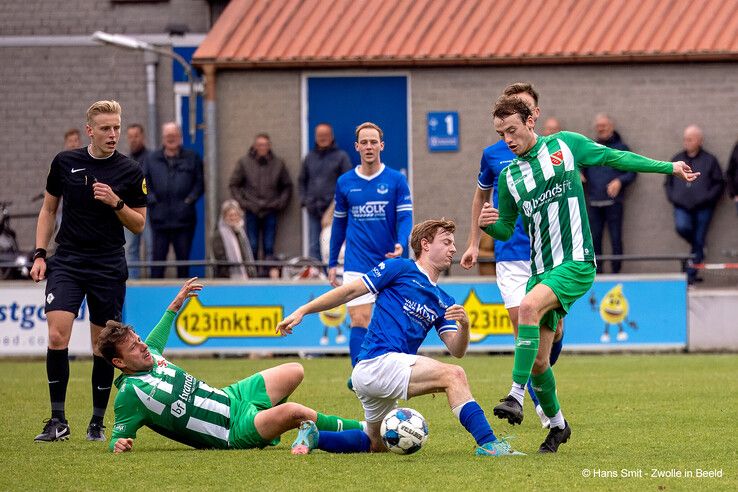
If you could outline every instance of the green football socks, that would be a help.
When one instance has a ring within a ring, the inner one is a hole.
[[[546,371],[541,374],[531,376],[532,385],[541,406],[546,416],[550,417],[555,416],[560,409],[560,405],[556,393],[556,382],[551,366]]]
[[[512,374],[513,381],[521,385],[526,385],[536,358],[539,347],[540,337],[540,330],[538,326],[530,325],[520,325],[518,329],[518,336],[515,342],[514,363]]]
[[[356,429],[363,429],[361,422],[357,421],[358,420],[347,419],[331,415],[327,415],[317,412],[317,418],[316,425],[319,430],[324,431],[340,431]]]

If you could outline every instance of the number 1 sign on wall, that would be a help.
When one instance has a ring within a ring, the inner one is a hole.
[[[428,147],[430,152],[438,152],[459,151],[459,119],[458,112],[428,112],[427,117]]]

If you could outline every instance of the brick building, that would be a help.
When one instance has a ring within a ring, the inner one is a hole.
[[[90,35],[96,30],[130,35],[163,47],[197,47],[227,0],[104,1],[70,0],[62,2],[51,0],[0,1],[0,99],[0,148],[2,152],[0,159],[0,200],[13,200],[12,213],[38,213],[40,202],[31,203],[29,198],[43,192],[49,164],[54,155],[62,149],[64,131],[75,126],[83,133],[82,143],[89,142],[84,135],[84,114],[90,103],[100,99],[117,99],[123,106],[123,126],[137,121],[147,126],[147,100],[144,53],[106,46],[93,42]],[[160,56],[156,71],[158,123],[175,119],[176,99],[174,91],[172,61]],[[34,247],[35,219],[30,217],[13,220],[22,249]],[[170,28],[177,30],[183,26],[189,31],[183,36],[169,36]],[[146,128],[149,137],[159,134],[159,128]],[[127,146],[124,132],[119,150],[126,152]]]
[[[473,0],[462,2],[374,2],[368,13],[361,3],[326,0],[311,8],[308,2],[233,0],[195,54],[195,63],[209,72],[215,115],[220,197],[227,196],[227,178],[250,137],[264,130],[272,135],[274,148],[287,162],[294,177],[299,172],[300,160],[311,144],[311,126],[314,108],[311,84],[318,79],[343,79],[347,82],[334,93],[336,102],[356,77],[403,76],[407,84],[407,162],[387,162],[407,169],[414,197],[416,221],[439,215],[455,219],[459,225],[457,239],[461,252],[470,226],[469,212],[482,148],[498,140],[491,127],[490,106],[505,85],[515,81],[532,81],[541,93],[542,118],[556,115],[566,128],[593,137],[593,118],[598,111],[612,114],[625,141],[638,153],[667,161],[682,148],[682,130],[693,122],[705,129],[705,148],[719,157],[723,170],[738,135],[738,39],[734,38],[738,22],[738,2],[713,0],[676,7],[667,1],[583,2],[542,1],[540,11],[531,12],[531,22],[521,22],[519,13],[504,9],[505,2]],[[642,175],[627,191],[624,237],[626,254],[686,253],[689,247],[675,234],[671,207],[664,194],[662,176]],[[457,152],[431,153],[427,143],[427,116],[430,111],[458,111],[461,143]],[[726,250],[737,249],[735,208],[724,198],[717,209],[708,240],[708,261],[724,261]],[[677,263],[646,262],[625,264],[624,272],[677,271]],[[301,223],[296,199],[285,217],[282,230],[298,231]],[[282,232],[278,238],[278,249],[295,254],[300,252],[293,235]],[[354,110],[356,123],[363,121],[361,95],[352,108],[335,107],[333,113]],[[343,148],[355,155],[349,141],[343,140]],[[387,148],[399,142],[387,140]]]

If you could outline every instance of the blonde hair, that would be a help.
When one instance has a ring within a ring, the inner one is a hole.
[[[419,258],[422,250],[421,240],[425,239],[429,242],[433,241],[437,234],[439,229],[449,233],[454,233],[456,226],[454,222],[445,218],[439,219],[430,219],[417,224],[413,227],[410,238],[410,244],[416,259]]]
[[[359,140],[359,134],[362,129],[370,128],[375,130],[379,133],[379,137],[380,141],[383,141],[383,132],[379,126],[372,122],[364,122],[357,126],[355,132],[356,142],[360,141]]]
[[[122,111],[120,104],[116,101],[112,100],[102,100],[94,103],[89,107],[86,113],[87,124],[91,126],[94,124],[93,118],[100,114],[114,114],[121,115]]]

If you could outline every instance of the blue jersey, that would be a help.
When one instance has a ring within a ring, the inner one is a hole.
[[[497,184],[499,175],[504,168],[511,164],[515,156],[502,139],[496,143],[484,149],[481,160],[478,178],[479,189],[486,190],[492,189],[493,207],[498,208],[498,193]],[[522,217],[518,217],[512,236],[508,241],[494,241],[495,261],[530,261],[530,240],[522,221]]]
[[[456,322],[444,318],[446,309],[455,303],[454,299],[429,279],[427,274],[411,259],[396,258],[382,262],[361,277],[368,289],[377,296],[373,314],[357,360],[361,361],[374,358],[389,352],[416,354],[419,347],[431,329],[435,328],[439,335],[446,332],[457,330]]]
[[[394,251],[396,243],[402,245],[404,251],[408,251],[408,240],[412,227],[412,201],[406,178],[399,172],[387,167],[382,164],[378,172],[371,176],[359,175],[358,167],[341,175],[336,184],[334,218],[331,231],[329,267],[337,266],[340,249],[345,239],[344,271],[367,272],[384,259],[387,253]]]

